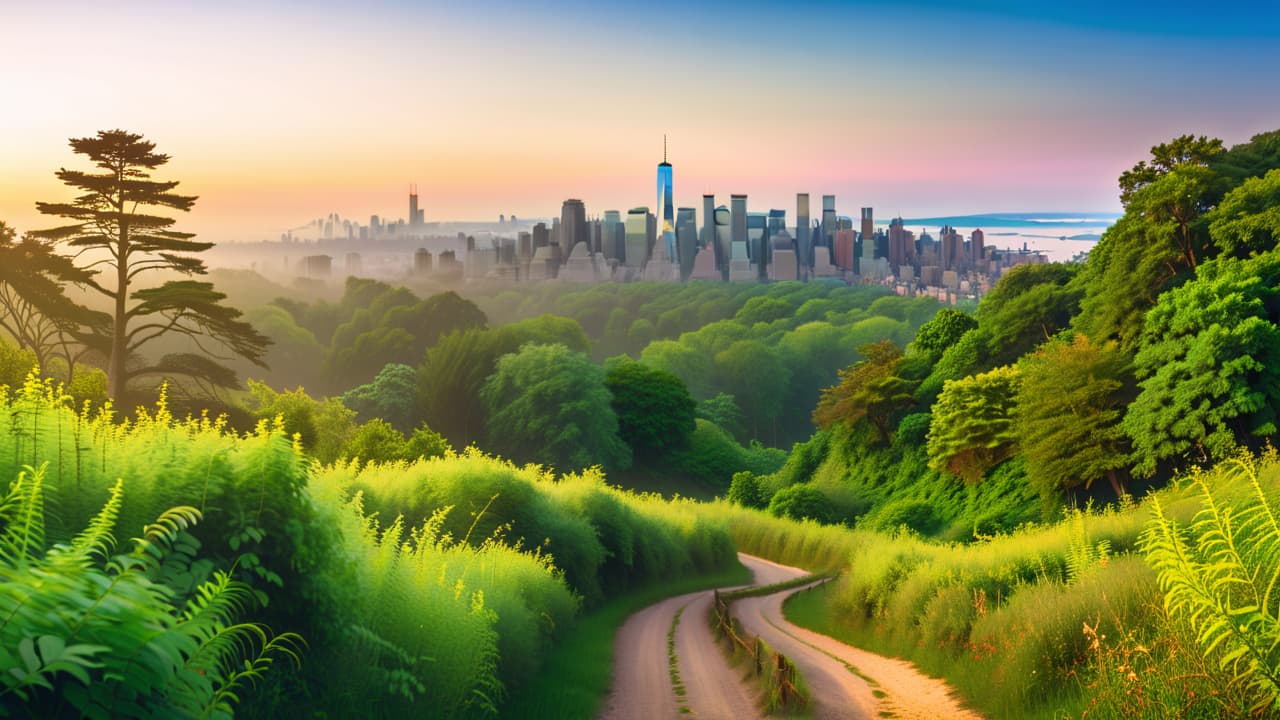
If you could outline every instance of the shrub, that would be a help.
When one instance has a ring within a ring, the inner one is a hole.
[[[830,512],[826,496],[820,491],[808,485],[798,484],[781,489],[773,495],[768,505],[768,510],[773,515],[797,520],[810,519],[824,522],[829,520]]]

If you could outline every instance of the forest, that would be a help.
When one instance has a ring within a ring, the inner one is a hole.
[[[736,583],[736,550],[837,576],[833,582],[793,596],[784,609],[793,622],[873,651],[907,659],[951,683],[971,706],[992,717],[1261,717],[1280,711],[1280,463],[1274,451],[1280,392],[1280,130],[1233,147],[1191,134],[1170,140],[1118,179],[1125,212],[1082,263],[1028,265],[1010,270],[975,307],[947,307],[873,287],[820,282],[417,287],[351,277],[341,287],[283,286],[245,271],[209,270],[198,255],[211,247],[172,227],[197,200],[150,176],[169,160],[139,135],[111,130],[70,144],[102,172],[58,171],[77,199],[38,205],[65,225],[21,233],[0,223],[0,454],[10,478],[0,508],[0,714],[22,717],[548,717],[595,716],[607,685],[612,632],[627,613],[670,594]]]

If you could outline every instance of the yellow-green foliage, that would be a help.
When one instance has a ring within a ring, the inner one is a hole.
[[[657,498],[639,496],[608,487],[597,469],[559,477],[535,465],[520,467],[470,449],[462,453],[408,463],[373,464],[363,468],[341,464],[324,469],[319,475],[324,482],[338,482],[364,494],[365,508],[388,520],[401,514],[409,525],[420,524],[442,506],[454,508],[442,521],[441,530],[455,539],[477,544],[499,533],[510,543],[549,554],[568,582],[590,605],[625,588],[676,575],[722,568],[733,561],[733,546],[724,522],[694,513],[688,504],[668,504]]]
[[[236,708],[244,716],[404,717],[426,711],[433,717],[490,716],[499,712],[506,691],[531,676],[560,630],[574,619],[582,596],[598,598],[644,582],[726,566],[734,557],[727,525],[695,515],[688,503],[670,504],[609,489],[596,472],[556,479],[537,468],[518,468],[475,452],[412,463],[316,466],[277,422],[263,421],[254,432],[240,437],[215,419],[171,417],[164,402],[121,421],[109,404],[97,411],[74,408],[68,395],[32,374],[21,388],[0,392],[0,469],[48,462],[43,478],[49,508],[48,542],[67,542],[110,500],[118,477],[129,478],[129,492],[112,505],[122,527],[141,527],[171,506],[191,506],[204,520],[189,531],[202,556],[171,582],[180,598],[197,591],[219,565],[237,568],[229,581],[269,604],[254,615],[279,631],[300,630],[310,644],[299,673],[273,673]]]
[[[700,517],[689,502],[668,502],[607,487],[598,471],[558,477],[537,466],[519,467],[472,450],[409,463],[340,463],[316,470],[310,491],[322,516],[340,530],[340,551],[350,562],[332,564],[324,585],[347,588],[340,613],[356,628],[347,639],[359,669],[344,671],[362,677],[358,684],[391,689],[373,713],[397,717],[419,707],[454,708],[466,716],[497,710],[507,691],[532,678],[550,645],[573,619],[581,598],[594,601],[649,583],[727,566],[735,555],[725,522]]]
[[[1155,517],[1142,544],[1165,595],[1164,604],[1169,615],[1192,626],[1205,656],[1216,659],[1231,686],[1244,688],[1251,700],[1251,713],[1273,713],[1280,709],[1280,524],[1274,483],[1263,484],[1250,461],[1232,460],[1215,477],[1196,473],[1191,484],[1202,506],[1187,527],[1169,518],[1158,499],[1154,504]]]
[[[929,542],[909,532],[890,534],[796,522],[722,503],[705,508],[708,513],[728,520],[740,550],[813,570],[840,569],[845,575],[823,594],[838,626],[825,628],[869,649],[914,659],[928,672],[945,675],[961,692],[997,717],[1019,717],[1081,707],[1082,672],[1094,660],[1084,624],[1115,639],[1128,630],[1152,626],[1152,607],[1159,602],[1159,589],[1135,546],[1149,518],[1148,504],[1100,511],[1077,511],[1053,525],[1032,526],[967,544]],[[1176,516],[1190,516],[1193,502],[1175,488],[1164,495]]]

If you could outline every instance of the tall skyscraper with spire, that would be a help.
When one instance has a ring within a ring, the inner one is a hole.
[[[419,228],[425,224],[424,215],[424,211],[419,209],[419,199],[416,185],[411,184],[409,198],[409,225],[413,228]]]
[[[673,182],[672,167],[667,158],[667,138],[664,133],[664,158],[657,168],[657,201],[656,210],[658,217],[658,239],[666,245],[666,257],[671,258],[677,257],[676,244],[676,220],[672,191]]]

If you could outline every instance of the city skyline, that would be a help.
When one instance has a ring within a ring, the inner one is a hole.
[[[794,208],[795,193],[832,194],[889,216],[1031,211],[1119,211],[1115,178],[1154,144],[1187,132],[1217,136],[1234,145],[1275,124],[1280,98],[1262,91],[1280,60],[1280,9],[1270,3],[1244,3],[1206,15],[1192,2],[1121,8],[1091,2],[1065,10],[1023,8],[1011,2],[882,4],[814,2],[679,5],[660,1],[644,14],[582,3],[522,4],[486,0],[460,7],[378,1],[366,9],[286,4],[191,8],[136,1],[106,10],[83,2],[8,8],[14,62],[0,68],[0,84],[13,111],[0,118],[0,217],[23,230],[45,226],[33,203],[66,197],[53,172],[77,165],[66,140],[117,127],[141,133],[174,159],[159,173],[201,199],[179,225],[210,240],[262,240],[332,210],[356,217],[402,217],[403,187],[417,182],[425,220],[492,220],[498,216],[553,217],[564,198],[581,198],[590,208],[621,210],[652,203],[657,136],[671,135],[671,162],[680,170],[673,205],[698,207],[700,194],[747,194],[756,208]],[[96,63],[102,37],[144,27],[149,40],[117,55],[115,71],[79,92],[65,91]]]

